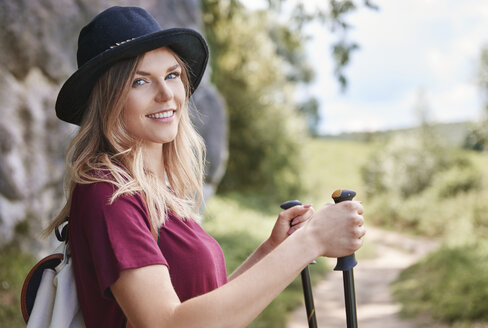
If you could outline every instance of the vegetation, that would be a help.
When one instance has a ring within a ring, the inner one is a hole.
[[[206,33],[212,52],[211,62],[212,72],[212,80],[227,103],[229,124],[229,157],[225,175],[219,187],[221,191],[237,190],[257,193],[275,200],[289,197],[295,192],[302,189],[299,163],[303,158],[301,146],[308,137],[303,116],[298,112],[294,97],[294,82],[290,81],[284,69],[286,57],[278,55],[278,48],[288,50],[293,42],[297,43],[294,48],[300,47],[299,40],[293,40],[293,33],[281,26],[273,25],[267,12],[252,13],[247,10],[237,1],[228,2],[208,0],[203,2],[204,18]],[[273,31],[274,39],[270,37]],[[288,40],[283,40],[287,36]]]
[[[488,277],[485,273],[488,269],[488,255],[486,243],[472,243],[467,245],[454,247],[443,247],[409,268],[402,273],[398,281],[394,286],[395,297],[403,303],[403,313],[408,316],[414,316],[420,313],[430,315],[436,320],[441,321],[461,327],[473,327],[475,322],[488,322]]]
[[[488,44],[482,48],[479,60],[478,77],[478,82],[483,98],[483,116],[479,122],[471,124],[469,133],[466,136],[464,145],[466,148],[478,151],[484,151],[488,150]]]
[[[368,220],[375,224],[413,234],[428,236],[439,239],[443,246],[403,272],[393,286],[395,296],[403,305],[403,313],[408,316],[427,315],[436,320],[460,327],[469,327],[479,321],[488,321],[488,280],[482,272],[486,271],[488,264],[486,234],[488,227],[487,205],[488,193],[488,155],[472,151],[462,150],[443,143],[441,138],[427,128],[419,133],[403,133],[382,141],[371,155],[371,160],[362,168],[361,172],[368,197]]]
[[[270,202],[255,194],[246,194],[238,192],[217,195],[210,200],[207,206],[204,222],[206,230],[220,242],[225,254],[228,272],[230,273],[249,256],[254,249],[269,236],[279,211],[279,202]],[[313,139],[303,147],[308,161],[302,162],[303,178],[303,183],[310,186],[309,193],[301,198],[296,195],[303,203],[312,203],[316,209],[330,201],[332,192],[338,188],[349,188],[358,191],[358,197],[362,197],[359,168],[366,159],[371,149],[369,144],[350,141],[325,140]],[[278,328],[284,327],[287,319],[287,314],[293,309],[303,303],[303,294],[300,280],[298,276],[294,282],[271,303],[266,309],[249,327]],[[318,259],[318,264],[310,266],[310,270],[313,284],[323,278],[325,272],[331,272],[331,268],[327,267],[322,259]],[[375,250],[365,247],[357,255],[359,259],[369,256]]]
[[[22,286],[29,269],[33,266],[35,261],[33,257],[22,253],[18,245],[10,244],[0,249],[0,326],[5,327],[16,328],[25,327],[25,323],[22,317],[20,306],[20,295]]]
[[[228,274],[235,270],[269,235],[280,210],[278,204],[272,209],[266,205],[262,206],[259,196],[253,195],[231,194],[216,196],[209,202],[205,217],[205,228],[212,236],[218,240],[224,251]],[[300,279],[298,278],[276,299],[266,309],[249,327],[258,328],[279,328],[284,327],[287,319],[287,313],[303,303],[303,298]],[[312,282],[317,282],[322,278],[326,267],[324,261],[320,260],[310,268]]]
[[[302,149],[310,133],[315,135],[318,121],[318,101],[312,98],[296,101],[295,89],[297,85],[310,82],[313,78],[313,72],[304,53],[304,46],[307,39],[303,26],[315,19],[328,24],[340,37],[334,47],[332,57],[336,64],[336,75],[342,86],[346,85],[344,67],[350,62],[350,54],[358,48],[357,44],[346,39],[348,27],[345,16],[359,7],[355,0],[340,1],[330,0],[323,6],[309,10],[303,4],[277,0],[269,0],[269,10],[251,11],[238,0],[223,1],[215,0],[202,0],[203,18],[206,34],[212,54],[210,61],[212,71],[211,78],[226,102],[229,122],[229,157],[225,175],[219,187],[220,193],[237,190],[249,193],[258,193],[274,202],[306,191],[302,182],[300,163],[305,159]],[[286,5],[296,5],[287,15],[282,8]],[[364,7],[375,8],[370,1],[363,1]],[[285,22],[281,16],[288,18]]]
[[[383,226],[396,229],[406,229],[411,233],[421,234],[431,236],[440,236],[446,233],[450,225],[465,218],[470,209],[458,206],[456,202],[467,198],[464,202],[474,201],[482,188],[482,172],[480,167],[475,164],[476,154],[446,147],[434,142],[423,142],[420,136],[412,134],[407,135],[399,135],[382,144],[371,156],[371,160],[362,169],[362,175],[369,201],[369,212],[374,223]]]

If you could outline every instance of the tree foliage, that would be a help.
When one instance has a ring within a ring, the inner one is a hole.
[[[300,170],[303,159],[301,149],[308,136],[307,127],[314,135],[319,120],[317,99],[303,99],[299,104],[295,98],[295,87],[301,83],[310,83],[313,79],[313,69],[307,61],[304,48],[307,37],[304,26],[313,20],[327,22],[330,29],[340,33],[340,42],[332,55],[338,66],[336,73],[341,84],[347,84],[342,68],[349,63],[350,53],[358,47],[345,41],[345,32],[349,27],[345,20],[345,15],[358,7],[355,1],[329,1],[329,7],[318,10],[308,8],[301,2],[268,0],[268,10],[250,11],[238,0],[202,0],[203,18],[206,34],[211,50],[211,78],[227,103],[229,124],[229,157],[226,173],[219,187],[221,191],[231,190],[256,191],[282,199],[298,196],[303,188],[300,177]],[[294,6],[284,22],[282,9],[286,2]],[[367,0],[364,5],[372,7]]]
[[[479,60],[479,65],[478,82],[484,102],[483,106],[482,119],[478,122],[472,125],[466,137],[464,144],[465,148],[481,151],[488,149],[488,44],[482,48]]]
[[[331,0],[320,2],[312,2],[281,0],[267,0],[270,9],[281,13],[286,4],[292,6],[290,17],[288,21],[292,27],[291,30],[301,34],[306,37],[303,33],[304,27],[309,23],[313,21],[318,21],[326,28],[337,37],[336,41],[332,44],[331,54],[335,64],[334,73],[343,91],[347,88],[348,81],[345,71],[346,67],[350,63],[353,53],[360,48],[358,43],[348,38],[348,33],[353,26],[347,20],[348,15],[357,10],[363,8],[374,10],[378,10],[380,8],[370,0]],[[328,51],[324,48],[324,54]]]
[[[303,119],[297,111],[293,97],[294,87],[287,74],[294,74],[290,69],[287,73],[283,68],[285,61],[278,51],[284,52],[291,47],[295,47],[292,37],[278,27],[270,28],[271,21],[266,12],[250,14],[238,1],[223,1],[207,0],[203,2],[205,27],[212,53],[211,59],[212,79],[227,103],[229,124],[229,157],[226,173],[219,187],[221,191],[236,190],[256,192],[281,200],[289,198],[299,193],[302,187],[300,181],[301,144],[305,142],[307,134]],[[283,42],[277,47],[277,40],[287,39],[288,45]]]

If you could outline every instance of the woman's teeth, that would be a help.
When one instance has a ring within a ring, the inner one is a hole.
[[[166,112],[162,112],[154,114],[147,115],[147,117],[152,118],[159,119],[163,118],[167,118],[173,116],[174,112],[175,111],[164,111]]]

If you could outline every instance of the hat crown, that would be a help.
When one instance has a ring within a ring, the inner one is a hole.
[[[161,26],[148,12],[141,8],[135,7],[123,7],[115,6],[104,11],[98,15],[80,31],[78,42],[77,61],[78,69],[91,59],[99,55],[105,51],[124,43],[129,42],[133,39],[141,37],[156,32],[161,31]]]

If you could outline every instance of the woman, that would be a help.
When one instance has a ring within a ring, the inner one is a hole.
[[[327,204],[315,214],[311,206],[297,206],[280,213],[270,236],[238,269],[227,278],[223,255],[219,245],[197,225],[198,208],[202,198],[202,186],[204,145],[191,124],[188,111],[188,99],[200,82],[207,63],[208,51],[204,39],[195,31],[180,28],[165,30],[143,9],[132,7],[112,7],[99,14],[81,30],[78,45],[78,69],[62,87],[56,103],[56,113],[61,120],[80,125],[80,130],[72,142],[67,156],[69,197],[65,207],[45,232],[50,232],[69,216],[69,237],[79,301],[87,327],[122,327],[129,324],[134,327],[242,327],[254,319],[298,274],[310,261],[319,256],[339,257],[351,254],[361,246],[364,233],[362,209],[360,202],[345,202],[337,205]]]

